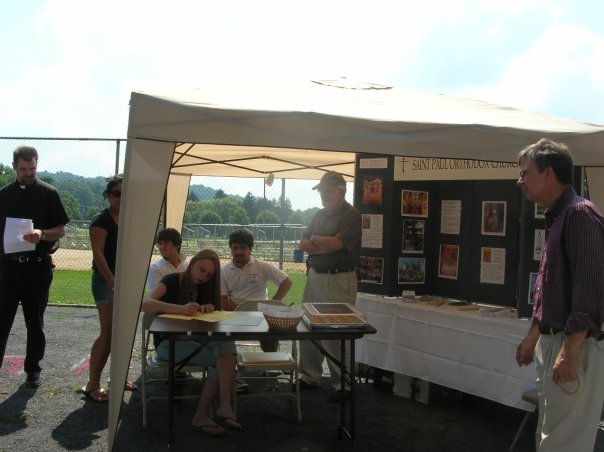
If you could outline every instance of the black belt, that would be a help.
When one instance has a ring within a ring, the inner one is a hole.
[[[9,255],[4,257],[6,260],[23,264],[39,263],[47,259],[49,256],[29,255]]]
[[[355,268],[348,268],[340,269],[336,268],[320,269],[313,268],[313,269],[316,273],[325,274],[333,274],[351,272],[355,270]]]
[[[539,330],[540,334],[545,335],[554,335],[558,333],[563,331],[563,330],[555,328],[547,327],[543,326],[539,326]]]

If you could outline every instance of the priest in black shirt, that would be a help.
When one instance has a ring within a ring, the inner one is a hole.
[[[16,173],[16,180],[0,189],[0,232],[4,238],[7,218],[32,220],[33,230],[24,233],[23,240],[35,245],[34,250],[14,252],[4,249],[5,241],[0,241],[2,248],[0,254],[0,367],[2,363],[10,331],[20,302],[22,306],[27,332],[27,341],[24,368],[27,375],[26,385],[33,388],[40,386],[40,362],[44,357],[46,341],[43,326],[43,317],[48,302],[50,285],[53,278],[51,252],[56,241],[65,235],[65,226],[69,220],[57,191],[54,187],[36,178],[38,154],[34,147],[20,146],[13,152],[13,168]]]

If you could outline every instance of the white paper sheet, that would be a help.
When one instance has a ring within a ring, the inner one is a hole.
[[[7,217],[6,219],[3,242],[4,244],[4,250],[5,254],[33,251],[35,250],[36,244],[28,242],[23,239],[23,235],[33,233],[33,221],[30,219],[26,219]]]

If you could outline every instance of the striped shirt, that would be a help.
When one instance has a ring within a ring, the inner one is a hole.
[[[545,213],[546,223],[545,242],[534,291],[533,323],[545,327],[563,331],[567,333],[583,331],[588,331],[587,336],[601,339],[604,335],[600,329],[604,320],[604,217],[593,203],[577,195],[573,188],[567,188]]]

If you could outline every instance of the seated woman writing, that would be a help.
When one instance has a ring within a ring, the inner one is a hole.
[[[217,254],[211,250],[202,250],[192,258],[186,271],[167,275],[160,280],[156,287],[142,303],[142,312],[192,315],[199,313],[210,313],[220,308],[220,263]],[[225,430],[244,431],[236,420],[232,407],[232,386],[235,378],[236,356],[236,347],[232,341],[212,341],[204,344],[202,349],[189,362],[194,364],[208,367],[208,377],[204,385],[197,410],[192,420],[192,429],[211,436],[224,436]],[[175,357],[177,362],[190,354],[201,345],[194,341],[177,341],[175,345]],[[157,334],[154,338],[157,358],[168,361],[169,342]],[[219,403],[213,421],[209,416],[210,404],[217,393],[219,393]]]

